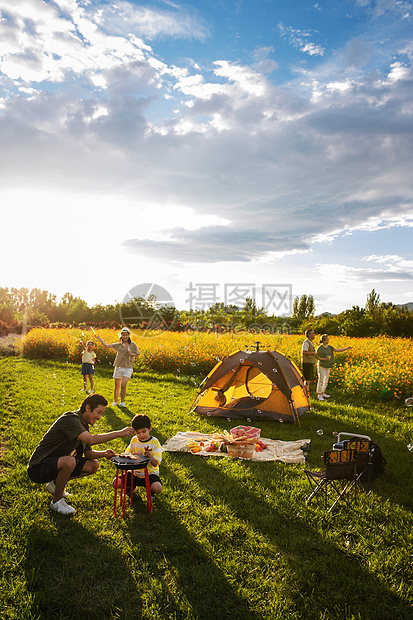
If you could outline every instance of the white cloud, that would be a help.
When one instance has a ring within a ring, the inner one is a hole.
[[[413,277],[413,260],[407,259],[404,257],[397,255],[371,255],[364,258],[365,262],[372,262],[383,265],[390,271],[392,272],[410,275],[410,277]]]
[[[209,33],[208,27],[189,6],[181,6],[175,3],[165,3],[169,8],[161,10],[142,6],[125,1],[121,1],[112,6],[108,5],[97,12],[98,17],[97,21],[102,28],[121,33],[125,35],[131,32],[150,40],[165,36],[172,37],[204,40]]]
[[[224,61],[215,61],[214,64],[216,68],[215,73],[217,76],[226,78],[240,87],[241,90],[247,94],[259,97],[265,95],[267,91],[267,81],[263,78],[255,71],[248,67],[241,66],[237,64]]]
[[[407,12],[412,8],[411,0],[355,0],[355,4],[367,9],[370,14],[376,19],[391,14],[395,14],[400,15],[402,19],[406,19]]]
[[[41,82],[58,83],[74,74],[86,76],[96,87],[105,88],[108,83],[106,73],[138,62],[149,65],[159,75],[168,72],[172,75],[176,74],[177,68],[167,66],[153,56],[151,48],[136,34],[140,33],[149,39],[162,35],[204,38],[206,30],[196,26],[196,19],[180,10],[159,12],[154,10],[135,6],[122,1],[115,6],[105,4],[98,11],[94,11],[92,6],[81,7],[77,2],[60,2],[60,7],[64,12],[60,13],[55,3],[48,4],[34,0],[17,1],[1,0],[0,7],[4,14],[0,27],[1,72],[12,79],[30,83]],[[108,34],[107,29],[111,29],[112,34]]]
[[[0,7],[7,10],[7,16],[2,25],[3,32],[17,32],[14,41],[9,40],[3,50],[1,69],[2,73],[15,80],[20,79],[27,82],[61,82],[65,76],[74,73],[94,76],[96,72],[108,70],[123,63],[145,59],[144,52],[151,50],[136,37],[130,40],[120,36],[108,36],[92,22],[84,9],[78,7],[77,3],[66,3],[65,8],[72,10],[70,17],[58,15],[55,5],[38,2],[22,2],[12,3],[2,0]]]
[[[325,47],[316,44],[308,39],[316,34],[310,31],[306,31],[287,26],[280,22],[277,27],[278,31],[282,37],[287,39],[292,46],[298,48],[301,52],[306,53],[311,56],[323,56],[325,52]]]
[[[390,66],[391,70],[388,75],[389,82],[394,82],[408,78],[411,74],[411,70],[400,62],[395,62]]]
[[[334,285],[353,287],[355,286],[360,288],[370,284],[393,281],[398,282],[410,282],[413,278],[413,273],[406,271],[387,269],[379,269],[356,267],[336,263],[334,264],[318,264],[315,271],[325,280],[329,278],[334,279]]]
[[[191,14],[169,4],[166,11],[151,11],[130,3],[94,5],[67,0],[52,3],[0,0],[0,7],[9,17],[0,22],[0,46],[3,92],[0,101],[0,161],[4,192],[21,186],[54,200],[58,210],[68,209],[79,195],[83,206],[91,199],[90,213],[97,214],[101,197],[110,203],[120,221],[126,208],[129,228],[116,241],[120,254],[164,262],[226,265],[235,263],[261,269],[293,263],[300,258],[315,262],[314,254],[359,231],[392,233],[413,227],[412,174],[413,143],[411,137],[413,99],[408,44],[395,42],[393,52],[383,51],[380,62],[386,66],[370,70],[375,47],[359,38],[328,55],[317,43],[317,33],[279,26],[282,37],[319,63],[296,72],[297,78],[278,86],[271,79],[273,47],[256,48],[242,60],[214,56],[210,64],[187,59],[170,63],[157,52],[157,37],[194,37],[202,41],[208,29]],[[342,265],[333,260],[318,264],[317,273],[324,283],[337,272],[339,283],[351,282],[357,289],[363,281],[409,279],[409,263],[369,259],[369,266]],[[114,220],[104,211],[109,233]],[[403,48],[403,59],[395,52]],[[58,198],[69,194],[71,201]]]

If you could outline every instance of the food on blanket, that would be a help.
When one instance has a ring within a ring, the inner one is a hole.
[[[195,453],[201,451],[202,449],[198,442],[194,440],[189,440],[191,441],[187,441],[185,445],[185,451],[191,452]]]
[[[261,432],[259,428],[253,428],[250,426],[238,426],[234,429],[231,429],[231,432],[225,431],[222,433],[213,433],[212,438],[224,443],[233,445],[255,443]],[[248,434],[242,430],[244,429],[248,429]],[[236,431],[234,435],[232,431]]]
[[[220,433],[210,434],[195,431],[179,432],[173,437],[167,440],[162,446],[163,450],[170,452],[191,452],[191,450],[186,444],[191,441],[195,443],[199,446],[198,450],[193,452],[194,456],[201,456],[218,458],[231,456],[243,458],[251,458],[259,462],[270,461],[281,461],[287,463],[305,463],[306,458],[306,454],[304,450],[308,451],[311,444],[311,439],[302,439],[294,441],[284,441],[271,439],[261,438],[256,439],[252,444],[245,443],[245,448],[250,448],[251,456],[249,457],[240,451],[236,453],[240,446],[238,442],[234,440],[228,431],[224,432],[223,429]],[[211,439],[215,443],[219,441],[218,451],[205,452],[206,445],[211,444]],[[200,444],[202,440],[204,444],[202,450]],[[259,451],[254,449],[258,443]],[[262,447],[263,443],[266,447]]]
[[[219,441],[233,441],[232,435],[227,431],[222,432],[224,433],[214,433],[212,436],[213,439]]]
[[[260,439],[256,444],[255,447],[255,451],[260,452],[267,448],[267,444],[263,443]]]
[[[199,447],[198,443],[196,441],[192,440],[188,441],[185,443],[186,447],[191,448],[195,447]]]
[[[232,428],[230,432],[233,437],[238,440],[243,439],[255,439],[260,437],[260,429],[255,427],[245,426],[239,425],[239,426]]]

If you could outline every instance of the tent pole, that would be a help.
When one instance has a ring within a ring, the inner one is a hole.
[[[193,400],[187,412],[188,415],[194,408],[195,408],[196,404],[199,400],[202,394],[202,392],[201,392],[197,394]]]
[[[278,364],[279,370],[289,390],[289,396],[288,401],[290,404],[290,408],[292,413],[293,421],[297,421],[299,426],[301,426],[300,422],[299,417],[296,412],[291,396],[291,390],[288,382],[280,364],[278,363],[276,358],[272,353],[271,351],[268,351],[273,358]]]

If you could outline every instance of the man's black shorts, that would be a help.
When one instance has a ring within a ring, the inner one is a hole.
[[[41,463],[28,468],[28,475],[31,480],[36,483],[46,483],[56,479],[59,470],[57,465],[60,457],[52,457],[44,459]],[[69,478],[75,478],[80,476],[87,459],[82,456],[77,463],[75,468]]]
[[[304,377],[307,381],[312,381],[314,378],[314,364],[308,363],[303,363],[302,366],[302,373]]]

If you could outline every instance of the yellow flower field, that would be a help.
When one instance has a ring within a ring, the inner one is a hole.
[[[232,352],[251,346],[259,339],[260,348],[277,350],[290,357],[299,367],[301,346],[304,337],[300,335],[226,334],[159,332],[143,332],[137,331],[132,333],[132,340],[138,345],[141,354],[137,363],[138,368],[204,377],[218,361]],[[335,348],[354,347],[351,351],[336,354],[336,364],[331,372],[330,384],[344,392],[371,398],[391,398],[402,399],[413,394],[413,342],[409,339],[381,336],[373,338],[332,337],[331,343]],[[57,359],[80,364],[82,352],[80,341],[94,340],[98,360],[103,365],[111,365],[115,357],[115,351],[102,346],[90,330],[82,330],[78,328],[60,329],[35,328],[27,334],[23,343],[23,355],[28,358]],[[120,331],[111,329],[98,330],[100,335],[107,343],[118,342]]]

